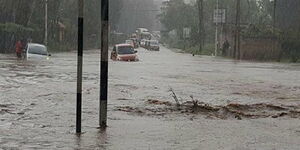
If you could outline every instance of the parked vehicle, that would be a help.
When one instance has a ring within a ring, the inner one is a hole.
[[[148,40],[146,43],[146,49],[150,50],[159,51],[160,49],[159,42],[156,40]]]
[[[150,32],[143,32],[140,34],[140,38],[143,39],[151,40],[152,36]]]
[[[152,36],[148,29],[144,28],[137,28],[136,33],[136,37],[138,42],[141,42],[142,39],[146,39],[149,40],[153,37]]]
[[[112,51],[111,54],[111,59],[115,61],[139,61],[138,57],[136,53],[138,52],[136,51],[135,51],[132,45],[128,44],[119,44],[114,46]]]
[[[147,49],[149,48],[150,44],[150,40],[145,40],[145,43],[144,48]]]
[[[127,40],[126,39],[125,44],[130,44],[133,48],[134,46],[134,41],[132,40]]]
[[[25,58],[28,59],[49,59],[49,56],[51,56],[48,51],[46,46],[41,44],[32,43],[28,43],[25,49]]]
[[[134,46],[134,48],[138,48],[139,47],[139,43],[136,38],[130,38],[131,41],[132,39]]]
[[[149,30],[145,28],[137,28],[136,33],[149,32]]]
[[[142,39],[140,42],[140,46],[144,48],[145,48],[146,43],[146,39]]]

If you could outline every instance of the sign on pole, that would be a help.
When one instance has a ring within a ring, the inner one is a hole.
[[[214,11],[214,15],[213,22],[217,24],[221,24],[226,22],[226,10],[224,9],[215,9]]]
[[[191,37],[191,28],[183,28],[183,38],[186,39]]]

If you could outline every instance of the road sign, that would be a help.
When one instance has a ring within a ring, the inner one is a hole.
[[[191,31],[191,28],[183,28],[183,38],[185,38],[186,39],[191,37],[191,33],[190,35]]]
[[[215,9],[214,12],[214,18],[213,22],[216,23],[220,24],[221,23],[225,23],[226,21],[226,10],[224,9]]]

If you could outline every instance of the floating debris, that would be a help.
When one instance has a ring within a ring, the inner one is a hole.
[[[239,120],[246,119],[250,119],[269,118],[267,117],[276,118],[283,117],[300,118],[300,106],[288,106],[268,104],[264,103],[250,104],[242,104],[232,103],[224,106],[216,105],[211,105],[203,102],[187,101],[183,103],[179,106],[178,105],[167,101],[153,100],[150,99],[145,102],[147,107],[134,107],[126,106],[118,107],[114,110],[121,111],[131,113],[135,113],[149,115],[156,115],[180,113],[183,114],[197,114],[206,116],[207,118],[226,119],[235,119]],[[152,107],[147,106],[150,104]],[[159,105],[161,107],[155,107]]]

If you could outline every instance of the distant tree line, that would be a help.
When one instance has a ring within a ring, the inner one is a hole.
[[[121,13],[120,18],[118,24],[116,24],[116,31],[126,33],[131,33],[135,32],[136,29],[142,27],[151,30],[154,28],[155,24],[156,17],[159,13],[160,9],[160,7],[155,4],[153,0],[123,0],[123,7],[120,9]]]
[[[234,38],[235,32],[239,31],[241,39],[262,39],[266,40],[269,46],[270,52],[258,53],[251,55],[252,59],[258,59],[267,60],[271,59],[275,60],[275,57],[266,53],[274,53],[275,47],[281,47],[276,49],[278,56],[276,56],[276,60],[288,59],[295,62],[300,58],[300,0],[219,0],[219,9],[226,9],[226,23],[218,26],[220,43],[218,43],[219,51],[222,51],[222,42],[227,38],[229,39]],[[173,47],[184,49],[188,52],[202,54],[212,54],[214,50],[216,25],[213,22],[213,13],[217,5],[217,0],[195,0],[194,3],[186,3],[182,0],[170,0],[163,3],[159,17],[164,27],[162,31],[163,41]],[[188,39],[184,38],[183,28],[191,28],[191,33]],[[240,26],[236,28],[237,14],[237,7],[240,6],[239,17]],[[236,58],[234,53],[230,52],[227,56]],[[275,43],[276,46],[272,46],[271,42]],[[238,1],[240,1],[240,5],[236,5]],[[234,47],[233,41],[230,47]],[[242,54],[239,55],[246,55],[246,53]]]
[[[0,0],[0,35],[1,39],[0,44],[0,53],[13,52],[16,40],[23,40],[32,39],[33,42],[40,43],[44,43],[45,21],[45,6],[46,0]],[[77,0],[48,0],[48,47],[52,50],[60,51],[61,50],[71,50],[76,48],[77,36]],[[99,47],[100,39],[100,29],[101,17],[100,19],[101,12],[100,8],[101,0],[89,0],[85,2],[85,25],[84,32],[85,40],[84,44],[85,48],[95,48]],[[113,30],[117,28],[117,23],[121,14],[121,9],[123,6],[123,0],[114,0],[110,2],[110,21],[111,29]]]

